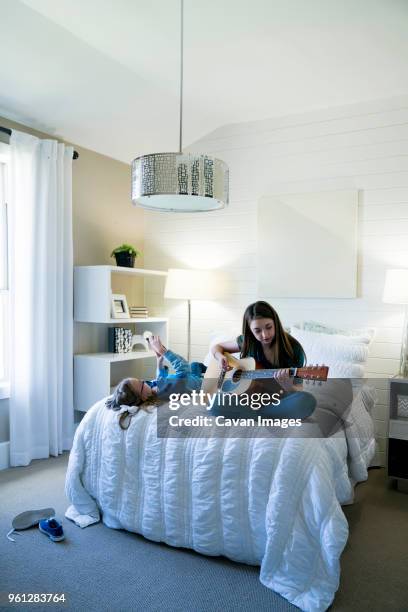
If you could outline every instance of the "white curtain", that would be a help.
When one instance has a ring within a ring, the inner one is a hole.
[[[9,216],[10,238],[10,299],[11,331],[10,396],[10,461],[12,466],[27,465],[34,459],[45,458],[71,448],[73,429],[73,369],[72,365],[73,293],[72,198],[72,148],[52,140],[44,140],[13,130],[10,140],[10,197]]]

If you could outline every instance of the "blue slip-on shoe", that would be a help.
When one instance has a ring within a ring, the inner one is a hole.
[[[53,541],[56,542],[61,541],[65,539],[65,537],[62,526],[54,517],[49,519],[41,520],[39,523],[39,530],[46,535]]]

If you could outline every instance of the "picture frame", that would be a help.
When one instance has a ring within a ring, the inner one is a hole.
[[[128,306],[126,296],[122,294],[112,294],[111,301],[111,315],[112,319],[128,319],[130,318]]]

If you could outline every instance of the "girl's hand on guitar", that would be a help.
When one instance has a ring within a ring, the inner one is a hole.
[[[226,357],[223,353],[219,352],[217,352],[214,356],[215,358],[218,362],[222,370],[227,371],[231,370],[232,368],[228,362],[227,358]]]
[[[275,372],[274,376],[285,391],[289,391],[292,390],[293,386],[293,377],[290,377],[289,373],[289,369],[281,369]]]
[[[288,378],[289,376],[289,369],[279,369],[274,373],[274,377],[280,379]]]

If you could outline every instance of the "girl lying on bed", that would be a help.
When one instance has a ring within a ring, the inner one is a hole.
[[[147,381],[136,378],[126,378],[119,383],[114,392],[106,401],[106,406],[110,409],[118,411],[124,406],[136,406],[140,409],[147,410],[150,405],[159,405],[164,394],[179,381],[183,381],[183,385],[190,390],[200,390],[202,382],[203,365],[197,362],[190,364],[181,356],[167,349],[162,343],[159,337],[153,335],[148,340],[150,348],[156,353],[157,363],[156,379]],[[124,411],[121,416],[119,422],[122,429],[128,429],[132,415],[128,411]],[[169,374],[168,369],[164,364],[165,359],[172,367],[175,373]]]

